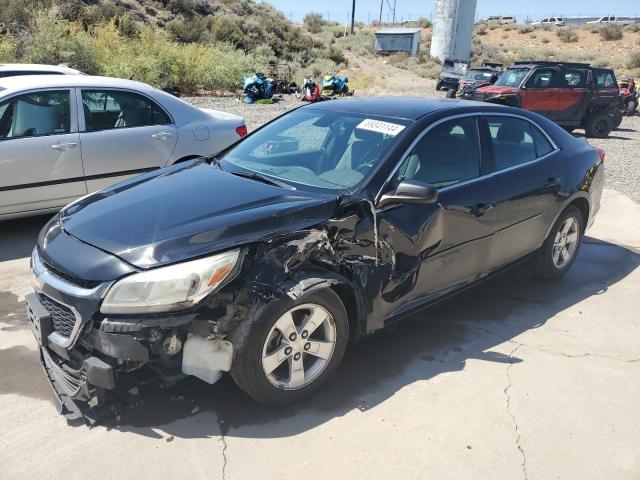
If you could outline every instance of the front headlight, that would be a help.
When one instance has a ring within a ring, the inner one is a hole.
[[[109,289],[100,309],[102,313],[113,314],[150,313],[171,311],[183,309],[193,305],[199,301],[221,284],[234,268],[239,258],[239,249],[208,257],[150,270],[128,276],[117,282]]]

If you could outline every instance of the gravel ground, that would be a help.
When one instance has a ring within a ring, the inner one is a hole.
[[[613,132],[608,139],[589,139],[590,144],[604,148],[606,155],[606,186],[631,197],[635,202],[640,203],[640,116],[625,117],[619,129]],[[243,116],[250,131],[277,116],[302,104],[294,95],[285,95],[276,97],[274,103],[269,105],[255,104],[249,105],[238,102],[232,97],[193,97],[184,99],[198,107],[217,109]],[[575,136],[583,136],[583,130],[575,130]]]

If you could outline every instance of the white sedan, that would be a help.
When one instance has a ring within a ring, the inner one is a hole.
[[[34,75],[0,78],[0,220],[17,217],[53,212],[77,198],[138,174],[186,160],[217,153],[246,135],[247,131],[243,118],[235,115],[197,108],[169,94],[145,84],[129,80],[81,75]]]

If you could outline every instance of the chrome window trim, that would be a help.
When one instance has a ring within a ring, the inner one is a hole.
[[[514,117],[528,122],[540,131],[549,142],[553,148],[551,151],[544,155],[527,162],[498,170],[451,185],[446,186],[438,189],[439,194],[445,192],[479,181],[487,179],[499,174],[525,167],[543,160],[560,150],[552,138],[535,122],[521,115],[504,112],[475,112],[471,113],[458,114],[442,118],[431,124],[417,136],[405,151],[390,174],[389,174],[376,196],[374,204],[377,204],[382,195],[386,187],[415,146],[429,131],[438,125],[447,121],[471,116],[480,117],[499,116]]]

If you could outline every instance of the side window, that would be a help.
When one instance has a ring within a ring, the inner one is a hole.
[[[68,91],[48,91],[26,94],[15,97],[0,104],[0,139],[5,139],[64,134],[70,132],[70,99]]]
[[[531,88],[547,88],[555,86],[555,78],[557,74],[556,70],[552,69],[546,69],[537,69],[533,74],[527,82],[526,87]]]
[[[477,124],[475,117],[464,117],[457,119],[450,120],[436,126],[426,133],[413,148],[400,166],[391,182],[391,187],[395,188],[402,180],[415,180],[441,187],[451,185],[480,176],[480,151]]]
[[[596,78],[596,88],[613,88],[616,86],[616,82],[612,73],[605,71],[598,71],[595,76]]]
[[[563,81],[563,85],[560,85],[564,88],[586,88],[587,82],[587,70],[579,69],[564,69],[562,77]]]
[[[113,90],[83,90],[82,95],[86,132],[108,129],[123,128],[168,124],[172,122],[165,112],[157,105],[146,97],[135,93]]]
[[[552,151],[553,147],[536,126],[526,120],[505,116],[487,117],[491,143],[493,147],[496,171],[522,164],[536,159]]]

